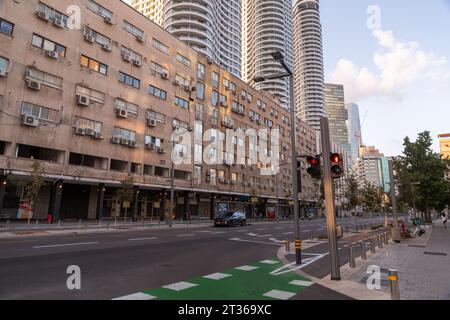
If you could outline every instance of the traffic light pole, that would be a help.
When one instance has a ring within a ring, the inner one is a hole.
[[[329,129],[329,123],[328,118],[321,118],[320,122],[321,126],[321,139],[323,159],[323,179],[325,198],[325,203],[327,222],[327,230],[330,254],[331,274],[331,280],[341,280],[339,260],[337,242],[335,209],[334,205],[333,182],[331,170],[331,161],[330,157],[331,151],[331,147]]]

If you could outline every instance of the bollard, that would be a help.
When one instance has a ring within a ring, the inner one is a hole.
[[[372,237],[370,238],[371,252],[373,254],[377,253],[376,252],[375,239],[376,238]]]
[[[389,245],[389,234],[387,231],[385,234],[385,244],[386,246]]]
[[[352,268],[356,268],[355,256],[355,252],[353,244],[349,246],[349,267]]]
[[[285,248],[286,252],[290,252],[290,241],[289,240],[285,240]]]
[[[398,271],[394,269],[389,269],[389,275],[388,279],[390,283],[391,299],[392,300],[400,300],[400,292],[398,280]]]
[[[361,257],[363,260],[367,260],[367,256],[365,242],[363,239],[362,241],[360,241]]]
[[[383,248],[383,244],[381,236],[381,234],[378,234],[377,239],[378,237],[378,248],[381,249]]]

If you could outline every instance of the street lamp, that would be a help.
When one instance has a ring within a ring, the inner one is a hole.
[[[252,80],[256,83],[264,81],[284,78],[288,77],[290,86],[290,97],[291,119],[291,144],[292,154],[291,158],[293,178],[293,191],[294,211],[295,233],[295,240],[296,264],[299,265],[302,263],[301,254],[301,242],[300,225],[299,214],[298,181],[296,173],[297,169],[296,133],[296,121],[294,91],[294,75],[291,69],[286,63],[283,54],[278,51],[271,54],[274,59],[279,62],[286,72],[284,73],[266,76],[257,76]]]

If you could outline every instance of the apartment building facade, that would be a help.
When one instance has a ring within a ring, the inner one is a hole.
[[[237,160],[237,152],[227,153],[216,147],[214,142],[229,140],[224,131],[280,129],[279,163],[290,162],[290,114],[267,95],[254,89],[169,33],[121,1],[85,0],[38,1],[31,0],[26,2],[1,2],[0,33],[0,184],[1,215],[13,219],[22,206],[24,190],[16,181],[28,179],[36,162],[42,167],[47,185],[40,191],[33,218],[45,220],[50,213],[54,221],[61,219],[95,219],[124,216],[127,212],[134,217],[166,219],[169,215],[170,182],[174,181],[175,195],[173,218],[182,218],[188,210],[193,216],[212,218],[221,210],[244,210],[250,218],[259,213],[265,215],[274,210],[278,198],[282,214],[289,214],[292,194],[292,172],[284,166],[277,175],[260,175],[264,163],[252,161],[248,154]],[[274,151],[248,138],[230,135],[235,152],[240,145],[247,150],[271,156]],[[124,207],[115,194],[131,176],[134,187],[134,200]],[[316,143],[312,135],[304,141],[299,153],[314,149]],[[299,134],[311,128],[297,120]],[[216,164],[204,164],[207,157],[221,160]],[[172,164],[173,155],[182,160],[180,164]],[[269,135],[259,139],[271,141],[270,130]]]

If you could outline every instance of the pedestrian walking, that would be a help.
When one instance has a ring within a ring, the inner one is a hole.
[[[445,229],[447,229],[447,223],[449,215],[449,211],[448,204],[445,209],[443,211],[441,215],[441,218]]]

